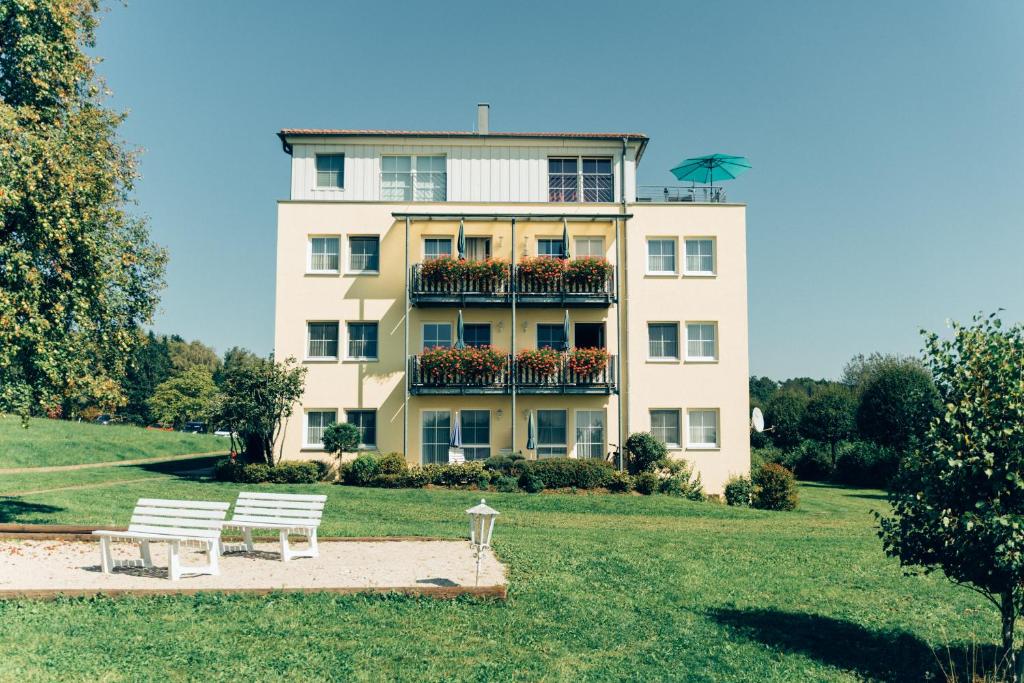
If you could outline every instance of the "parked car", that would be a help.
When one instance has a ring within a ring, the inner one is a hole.
[[[214,435],[226,438],[229,438],[233,435],[237,437],[237,433],[233,433],[229,428],[225,426],[220,428],[213,432]]]
[[[113,416],[107,414],[99,415],[93,419],[93,423],[100,425],[110,425],[113,421]]]
[[[182,429],[182,432],[191,433],[197,433],[199,434],[206,433],[206,423],[199,421],[190,421],[185,423]]]
[[[168,431],[174,431],[173,425],[166,423],[161,423],[157,422],[146,427],[147,430]]]

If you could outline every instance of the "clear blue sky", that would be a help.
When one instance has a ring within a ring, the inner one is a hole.
[[[492,103],[491,130],[639,130],[652,138],[639,170],[641,184],[671,183],[668,168],[684,157],[715,151],[749,156],[755,169],[729,186],[730,199],[748,202],[751,373],[775,376],[836,376],[852,354],[878,350],[913,354],[920,348],[919,328],[942,329],[946,321],[1004,306],[1006,320],[1024,319],[1024,49],[1024,4],[1016,0],[859,3],[841,1],[608,3],[588,2],[443,3],[235,2],[131,0],[127,7],[111,3],[97,37],[113,105],[131,112],[122,134],[144,150],[137,196],[140,211],[151,218],[153,237],[170,249],[168,285],[155,327],[225,349],[238,344],[266,354],[273,345],[276,200],[287,197],[289,162],[273,133],[283,127],[471,129],[476,101]]]

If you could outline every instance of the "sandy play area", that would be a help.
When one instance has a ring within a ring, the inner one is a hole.
[[[482,564],[479,588],[475,588],[475,561],[468,541],[427,540],[335,541],[320,540],[320,557],[295,559],[286,563],[278,560],[278,543],[256,543],[254,552],[228,553],[220,558],[220,576],[185,576],[174,583],[167,578],[167,544],[152,544],[154,568],[131,567],[115,569],[110,575],[101,573],[99,543],[86,541],[30,540],[0,540],[0,597],[18,595],[46,597],[48,593],[80,594],[138,592],[253,591],[287,590],[348,592],[394,590],[447,597],[463,593],[505,596],[505,569],[488,550]],[[124,543],[113,544],[115,559],[138,559],[138,547]],[[186,552],[182,565],[205,565],[205,555]]]

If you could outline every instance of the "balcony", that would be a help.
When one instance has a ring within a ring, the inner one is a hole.
[[[616,356],[609,356],[607,366],[593,373],[582,374],[574,371],[568,362],[569,354],[561,353],[554,372],[542,374],[518,364],[513,356],[506,354],[495,371],[479,372],[470,372],[458,370],[439,371],[425,366],[420,355],[410,356],[408,360],[409,390],[411,395],[478,395],[511,394],[514,385],[517,395],[561,394],[566,395],[607,395],[617,393],[616,374]]]
[[[641,203],[727,203],[725,188],[718,186],[711,186],[690,185],[686,186],[638,186],[636,202]]]
[[[424,277],[422,264],[413,264],[410,275],[410,300],[413,306],[428,307],[510,307],[514,288],[517,307],[607,307],[616,302],[614,271],[595,279],[581,280],[567,274],[541,278],[516,266],[510,273],[486,276],[458,275],[441,279]]]

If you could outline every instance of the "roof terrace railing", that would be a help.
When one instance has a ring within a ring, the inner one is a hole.
[[[637,188],[637,202],[644,203],[723,203],[727,202],[725,189],[720,186],[684,185],[674,186],[658,186],[642,185]]]

